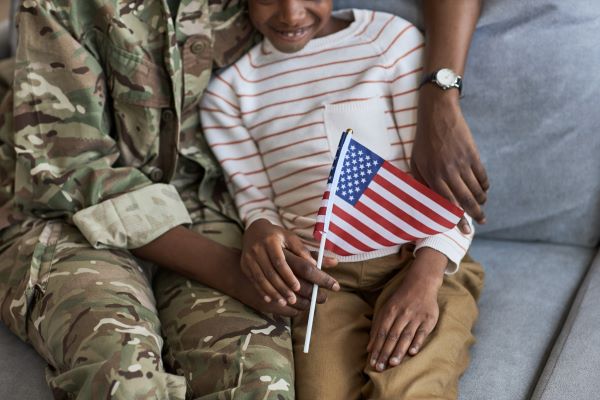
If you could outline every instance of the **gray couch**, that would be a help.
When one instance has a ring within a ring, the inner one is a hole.
[[[600,78],[596,72],[600,64],[600,49],[597,45],[600,28],[600,2],[594,1],[535,0],[484,0],[484,8],[474,40],[466,73],[463,107],[489,172],[491,183],[487,225],[479,228],[472,253],[486,268],[486,286],[480,302],[480,316],[476,329],[477,343],[473,348],[471,365],[461,381],[461,399],[517,400],[522,399],[600,399],[600,255],[598,247],[600,236]],[[52,397],[44,383],[43,360],[0,325],[0,399],[46,399]],[[335,2],[337,7],[369,7],[396,13],[422,26],[415,0],[343,0]]]

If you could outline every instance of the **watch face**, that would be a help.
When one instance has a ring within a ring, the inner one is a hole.
[[[457,76],[452,70],[447,68],[444,68],[439,70],[436,74],[436,79],[440,85],[448,87],[452,85],[456,82]]]

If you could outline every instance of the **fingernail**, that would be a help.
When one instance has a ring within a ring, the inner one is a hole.
[[[397,357],[392,357],[390,360],[390,364],[394,365],[398,365],[400,363],[400,359]]]
[[[332,285],[332,289],[335,291],[339,291],[340,290],[340,286],[339,283],[335,282],[333,286]]]
[[[381,363],[377,364],[377,369],[378,371],[382,371],[386,368],[385,367],[384,363]]]
[[[464,228],[467,234],[470,234],[471,233],[471,229],[469,225],[468,224],[464,226]]]
[[[264,296],[264,301],[268,303],[269,303],[271,302],[271,298],[268,296]]]
[[[286,306],[287,304],[286,300],[282,299],[279,299],[278,302],[281,306]]]
[[[287,299],[290,304],[295,304],[296,302],[296,297],[292,295],[287,298],[289,299]]]
[[[295,291],[299,291],[301,287],[300,283],[298,282],[296,282],[293,286],[292,290]]]
[[[418,349],[415,347],[414,347],[409,350],[412,355],[416,354]]]
[[[374,367],[376,363],[376,359],[371,359],[370,363],[371,367]]]

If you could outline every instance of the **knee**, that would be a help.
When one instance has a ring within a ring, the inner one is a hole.
[[[48,377],[48,382],[55,398],[60,399],[87,398],[108,398],[117,400],[144,399],[185,399],[186,383],[184,378],[164,372],[161,365],[135,360],[126,361],[119,354],[110,359],[96,362],[84,362],[69,370],[60,371],[52,369]]]

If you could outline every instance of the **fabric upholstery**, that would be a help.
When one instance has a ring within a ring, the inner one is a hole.
[[[588,398],[590,393],[600,393],[600,381],[597,376],[600,369],[600,359],[597,351],[600,347],[600,292],[600,253],[598,253],[590,270],[580,288],[573,307],[568,317],[563,330],[557,340],[534,393],[532,400],[543,400],[581,399]]]
[[[476,343],[472,352],[472,363],[460,382],[460,399],[527,400],[568,311],[575,293],[596,251],[582,247],[476,239],[471,254],[478,261],[482,263],[486,271],[485,284],[480,302],[480,316],[475,328]]]

